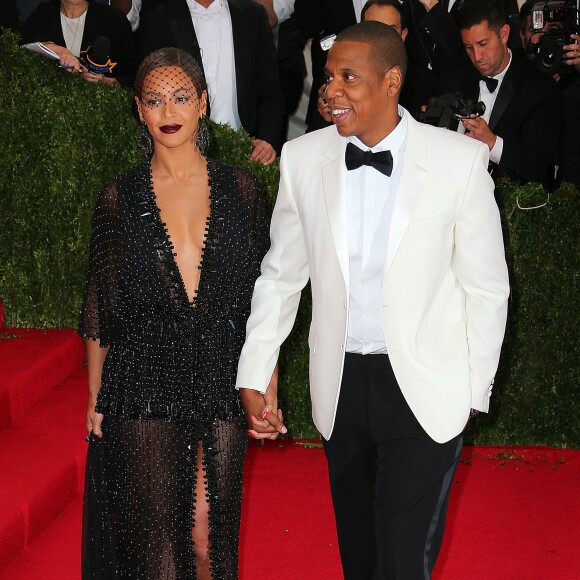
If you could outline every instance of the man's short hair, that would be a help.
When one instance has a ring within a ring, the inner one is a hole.
[[[399,33],[390,26],[378,21],[364,21],[347,28],[337,35],[335,42],[347,41],[364,43],[370,45],[369,57],[378,70],[385,74],[391,68],[398,65],[404,78],[407,67],[407,55],[404,43]]]
[[[459,10],[457,22],[459,30],[466,30],[487,20],[489,28],[499,33],[500,28],[507,23],[507,17],[501,0],[467,0]]]
[[[401,28],[402,30],[408,27],[407,22],[407,17],[403,5],[400,0],[367,0],[361,11],[361,21],[364,21],[364,17],[369,8],[373,6],[377,6],[381,7],[386,6],[390,6],[394,8],[399,13],[401,22]]]

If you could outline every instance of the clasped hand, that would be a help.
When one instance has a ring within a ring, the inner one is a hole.
[[[250,428],[248,431],[251,437],[262,440],[267,439],[275,440],[280,433],[285,434],[287,430],[283,423],[283,412],[278,408],[277,391],[277,385],[278,371],[276,367],[269,385],[264,394],[252,389],[240,389],[240,394],[242,403],[248,422]]]

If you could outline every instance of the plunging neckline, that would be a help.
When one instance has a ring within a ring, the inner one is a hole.
[[[199,297],[205,270],[203,266],[207,248],[207,244],[209,237],[211,228],[213,212],[213,192],[210,162],[206,159],[206,165],[208,177],[209,195],[209,210],[205,225],[205,232],[201,249],[199,261],[196,267],[200,270],[197,286],[191,299],[189,297],[182,273],[176,259],[175,247],[172,241],[167,225],[161,218],[161,210],[158,204],[155,190],[153,182],[151,163],[148,163],[149,169],[149,187],[153,206],[155,210],[156,220],[160,229],[163,233],[164,242],[168,250],[169,258],[171,265],[169,275],[174,275],[183,299],[190,309],[195,309]]]

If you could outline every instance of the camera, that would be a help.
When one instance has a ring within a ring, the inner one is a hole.
[[[535,55],[534,61],[538,72],[544,75],[551,75],[558,73],[570,72],[571,68],[566,66],[563,59],[564,51],[563,46],[576,42],[569,35],[580,32],[580,0],[557,0],[559,1],[536,2],[532,7],[531,16],[533,29],[539,32],[547,25],[551,25],[536,44],[530,44],[531,50]]]
[[[437,97],[433,97],[428,100],[427,109],[420,112],[417,116],[417,120],[423,123],[456,131],[459,124],[459,119],[469,117],[473,114],[480,116],[484,114],[485,110],[485,104],[465,97],[460,93],[450,93]]]

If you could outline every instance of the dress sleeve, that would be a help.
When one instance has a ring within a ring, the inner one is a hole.
[[[242,285],[249,290],[248,301],[251,297],[255,281],[259,275],[261,263],[270,246],[269,226],[271,211],[260,182],[252,173],[238,168],[236,174],[237,185],[241,193],[248,223],[247,254],[249,263],[247,271],[248,284]]]
[[[250,229],[251,233],[249,241],[249,250],[258,262],[258,267],[267,251],[270,243],[269,232],[269,226],[271,210],[260,182],[254,174],[243,170],[238,176],[238,183],[242,191],[243,199],[248,211],[248,217],[250,221]]]
[[[118,264],[121,256],[120,233],[120,216],[116,182],[111,182],[102,189],[95,208],[92,221],[92,231],[89,255],[89,268],[84,300],[78,329],[78,333],[84,338],[99,339],[101,348],[109,346],[114,336],[115,320],[115,314],[117,310],[117,292]]]

